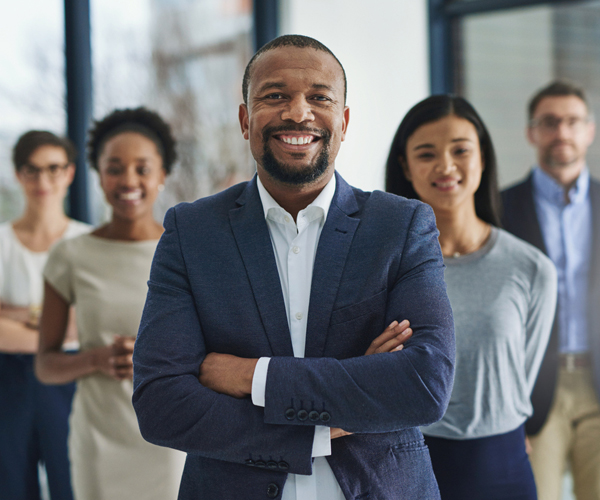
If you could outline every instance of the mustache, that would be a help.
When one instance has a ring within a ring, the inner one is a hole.
[[[318,136],[326,141],[330,138],[331,134],[328,130],[324,129],[312,128],[300,125],[281,125],[279,126],[273,126],[264,128],[262,133],[263,137],[263,141],[266,142],[272,135],[280,133],[289,132],[301,132]]]
[[[574,146],[574,144],[572,141],[564,140],[554,140],[550,145],[550,147],[553,147],[563,145],[567,145]]]

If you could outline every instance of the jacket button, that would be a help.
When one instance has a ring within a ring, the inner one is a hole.
[[[305,421],[308,417],[309,415],[307,411],[303,409],[302,409],[297,412],[297,416],[298,420],[303,421]]]
[[[270,460],[272,461],[268,461],[266,465],[268,469],[277,469],[278,467],[278,466],[277,462]]]
[[[285,418],[288,420],[293,420],[296,416],[296,411],[292,408],[288,408],[285,412]]]
[[[250,466],[254,466],[255,464],[253,460],[252,459],[248,459],[245,461],[245,465]]]
[[[265,468],[266,467],[266,463],[264,461],[260,460],[257,460],[254,465],[257,467],[261,468]]]
[[[309,414],[309,418],[311,422],[314,422],[319,421],[319,412],[315,410],[312,410]]]
[[[288,463],[284,461],[280,461],[278,464],[279,469],[283,471],[287,471],[289,469],[289,465]]]
[[[267,488],[267,496],[270,498],[275,498],[277,497],[279,492],[279,488],[276,484],[272,483],[270,483]]]
[[[327,412],[325,411],[320,414],[320,420],[323,422],[329,422],[331,418],[330,414]]]

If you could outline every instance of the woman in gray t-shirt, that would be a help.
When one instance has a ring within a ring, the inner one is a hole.
[[[525,449],[524,422],[532,413],[530,396],[550,334],[556,299],[556,272],[550,260],[534,247],[498,228],[500,198],[497,186],[495,157],[491,139],[480,117],[467,101],[459,97],[442,95],[428,98],[414,106],[403,119],[395,136],[388,159],[386,185],[388,191],[407,197],[420,199],[433,207],[440,233],[439,239],[446,266],[445,278],[454,315],[457,348],[455,382],[448,409],[442,420],[423,429],[443,500],[462,499],[515,499],[532,500],[536,498],[535,484]]]

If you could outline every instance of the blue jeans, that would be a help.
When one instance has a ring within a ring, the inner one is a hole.
[[[67,450],[68,420],[75,387],[74,383],[63,385],[49,386],[39,383],[33,373],[33,355],[22,355],[0,354],[0,500],[39,500],[40,494],[38,472],[38,464],[43,463],[46,468],[50,493],[52,500],[72,500],[69,463]]]
[[[525,450],[525,440],[524,425],[504,434],[474,439],[457,440],[425,436],[425,441],[429,448],[433,468],[438,484],[442,500],[537,500],[536,488],[530,463]]]

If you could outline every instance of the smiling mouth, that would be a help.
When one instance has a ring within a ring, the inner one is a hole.
[[[319,140],[319,137],[312,135],[274,135],[273,137],[278,140],[286,144],[291,145],[307,145]]]
[[[462,181],[458,179],[449,179],[445,180],[440,180],[432,182],[432,185],[439,188],[444,189],[450,189],[462,183]]]
[[[142,192],[140,191],[133,191],[129,192],[126,192],[117,194],[117,199],[125,201],[136,201],[141,199],[142,197]]]

